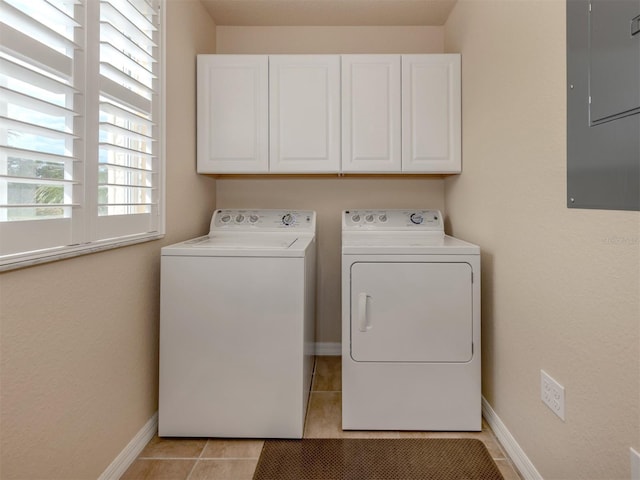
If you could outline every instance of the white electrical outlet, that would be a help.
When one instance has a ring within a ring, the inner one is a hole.
[[[541,399],[556,415],[564,421],[565,419],[565,406],[564,387],[556,381],[541,369]]]
[[[640,455],[637,451],[630,447],[631,467],[631,480],[640,480]]]

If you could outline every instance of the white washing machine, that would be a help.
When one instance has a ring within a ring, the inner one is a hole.
[[[435,210],[348,210],[342,214],[342,428],[359,430],[422,430],[481,431],[480,286],[480,254],[479,247],[444,234],[442,214]]]
[[[213,215],[209,235],[161,248],[161,271],[159,414],[159,436],[200,437],[302,438],[314,358],[316,246],[315,239],[316,217],[313,211],[271,210],[216,210]]]

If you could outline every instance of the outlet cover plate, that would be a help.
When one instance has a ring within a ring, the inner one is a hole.
[[[560,419],[565,420],[565,402],[564,387],[561,385],[543,370],[541,370],[541,399]]]

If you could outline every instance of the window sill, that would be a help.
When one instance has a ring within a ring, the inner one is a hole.
[[[18,254],[10,256],[0,260],[0,272],[5,272],[29,267],[37,265],[104,251],[133,245],[158,240],[164,238],[164,233],[154,233],[152,234],[138,235],[129,237],[107,240],[83,245],[63,247],[25,254]]]

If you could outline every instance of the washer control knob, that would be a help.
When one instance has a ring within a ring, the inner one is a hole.
[[[384,222],[383,223],[387,221],[387,215],[385,214],[380,214],[378,218],[380,222]]]
[[[354,214],[351,218],[351,219],[354,223],[358,223],[361,219],[360,215],[358,214]]]
[[[227,214],[226,214],[221,217],[221,222],[226,223],[227,223],[231,220],[231,216]]]
[[[295,222],[295,218],[292,214],[288,213],[282,217],[282,222],[283,224],[288,226],[293,224]]]
[[[410,218],[411,222],[417,225],[419,225],[423,223],[424,219],[422,214],[420,213],[412,213],[410,216]]]
[[[256,215],[250,215],[249,220],[250,223],[256,223],[258,221],[259,217]]]
[[[374,220],[374,215],[370,214],[367,214],[365,218],[366,222],[373,222]]]
[[[243,222],[245,218],[243,214],[238,214],[235,218],[235,222],[237,223],[241,223]]]

